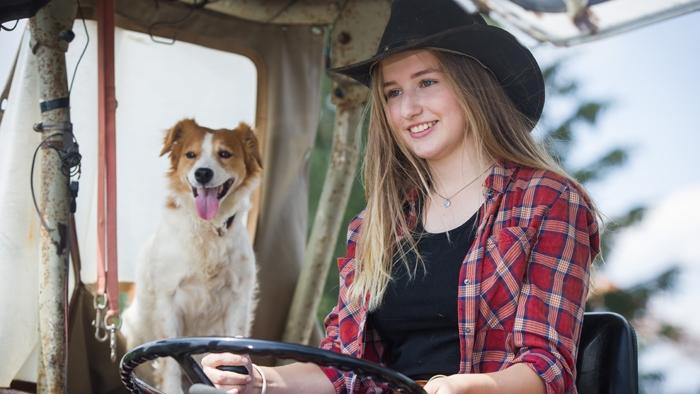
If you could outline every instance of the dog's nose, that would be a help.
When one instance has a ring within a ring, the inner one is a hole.
[[[213,172],[211,169],[207,168],[198,168],[195,172],[195,178],[197,182],[203,185],[207,183],[211,180],[213,176]]]

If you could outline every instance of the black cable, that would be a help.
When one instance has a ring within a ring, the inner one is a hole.
[[[273,21],[277,18],[282,14],[288,10],[291,6],[297,2],[297,0],[291,0],[287,2],[287,4],[280,9],[271,17],[265,23],[269,23]]]
[[[7,28],[4,24],[0,23],[0,30],[9,31],[13,31],[17,27],[19,20],[18,18],[15,22],[14,26],[11,28]]]
[[[170,41],[165,41],[156,39],[153,32],[156,26],[169,26],[177,25],[181,23],[190,18],[190,17],[196,9],[202,8],[211,2],[208,0],[202,0],[200,3],[195,0],[189,8],[187,14],[179,19],[172,21],[157,21],[150,25],[148,29],[148,33],[152,41],[159,44],[169,45],[173,45],[177,40],[177,33],[174,34]],[[156,0],[156,8],[159,8],[158,0]]]
[[[59,156],[61,163],[61,173],[66,176],[69,182],[69,191],[71,195],[71,211],[74,212],[74,200],[77,196],[77,181],[71,183],[70,179],[76,176],[79,180],[81,173],[81,156],[78,149],[77,141],[71,132],[72,145],[67,150],[62,150],[52,145],[47,145],[47,148],[53,149]],[[36,162],[36,158],[39,151],[45,144],[56,141],[53,137],[60,137],[65,134],[58,132],[50,135],[41,141],[36,148],[33,155],[30,172],[30,187],[33,203],[42,225],[47,232],[51,231],[44,219],[44,215],[39,208],[36,198],[34,183],[34,171]]]
[[[349,1],[350,0],[344,0],[344,1],[340,7],[339,6],[338,12],[334,18],[330,25],[331,27],[330,31],[334,31],[335,26],[338,20],[342,14],[346,7]]]
[[[37,154],[39,150],[45,143],[49,142],[52,137],[59,136],[62,134],[60,133],[56,133],[49,136],[40,142],[34,151],[33,155],[30,172],[30,187],[33,203],[38,216],[41,222],[42,226],[47,232],[51,231],[45,221],[42,213],[39,208],[36,198],[33,179],[35,163]],[[54,147],[50,147],[57,151],[59,150]]]
[[[78,59],[74,68],[73,74],[70,82],[68,95],[70,96],[75,78],[77,74],[77,70],[80,63],[88,47],[90,40],[88,30],[86,26],[85,19],[82,12],[80,1],[76,0],[78,7],[78,12],[83,24],[84,29],[86,38],[86,42],[81,54]]]

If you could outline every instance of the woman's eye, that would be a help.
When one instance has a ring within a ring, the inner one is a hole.
[[[426,87],[431,86],[438,83],[437,82],[436,80],[435,80],[428,79],[424,80],[421,80],[420,83],[420,87]]]
[[[189,152],[186,152],[185,156],[187,156],[185,157],[189,159],[193,159],[197,156],[196,155],[194,152],[190,151],[187,151]]]
[[[385,93],[386,99],[391,98],[399,96],[401,93],[402,92],[398,89],[391,89]]]
[[[218,152],[219,157],[223,158],[224,159],[230,158],[232,155],[232,153],[228,151],[224,150],[222,150]]]

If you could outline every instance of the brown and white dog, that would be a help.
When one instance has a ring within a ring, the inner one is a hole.
[[[179,336],[249,335],[257,287],[255,257],[244,221],[250,205],[250,195],[259,183],[261,171],[261,159],[256,136],[249,126],[243,123],[233,130],[222,129],[214,130],[199,126],[194,120],[187,119],[179,122],[167,132],[160,155],[170,154],[170,169],[168,173],[170,191],[162,218],[157,230],[146,244],[140,255],[137,267],[135,299],[125,312],[122,331],[129,349],[148,341]],[[167,393],[181,393],[181,373],[176,363],[169,359],[161,359],[156,365],[151,380]]]

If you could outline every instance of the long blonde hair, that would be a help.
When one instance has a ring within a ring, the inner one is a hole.
[[[391,128],[384,110],[386,103],[380,66],[373,69],[369,106],[369,127],[363,169],[363,180],[367,203],[356,251],[356,270],[353,282],[349,289],[350,299],[363,304],[368,298],[370,311],[375,309],[380,303],[391,277],[392,261],[397,257],[405,261],[406,254],[412,250],[421,262],[412,233],[413,228],[406,215],[409,204],[416,203],[419,210],[434,185],[426,160],[416,157]],[[534,125],[515,106],[490,72],[474,60],[462,55],[428,49],[436,57],[466,115],[468,136],[477,148],[478,159],[482,162],[505,160],[524,166],[553,171],[566,177],[578,186],[576,181],[565,173],[547,151],[533,139],[530,132]]]

